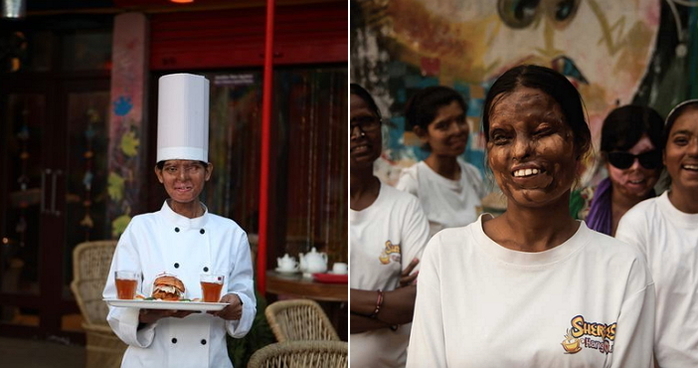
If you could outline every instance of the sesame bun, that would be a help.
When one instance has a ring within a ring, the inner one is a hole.
[[[185,290],[183,282],[175,276],[171,275],[164,275],[156,278],[153,284],[153,291],[151,296],[156,299],[167,300],[179,300],[183,297]]]

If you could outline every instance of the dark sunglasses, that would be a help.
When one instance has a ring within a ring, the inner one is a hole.
[[[638,159],[641,166],[646,169],[658,169],[662,164],[662,156],[660,150],[654,150],[646,152],[637,155],[626,152],[612,152],[608,153],[608,160],[610,164],[619,169],[629,169],[634,163],[635,159]]]

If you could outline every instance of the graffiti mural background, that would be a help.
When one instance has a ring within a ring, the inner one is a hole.
[[[695,8],[674,0],[542,0],[536,1],[514,0],[351,0],[351,80],[363,85],[373,93],[384,113],[390,120],[384,131],[385,143],[384,157],[377,165],[377,173],[385,182],[394,183],[401,168],[409,166],[427,156],[412,133],[405,130],[402,110],[407,99],[418,89],[433,85],[449,85],[463,94],[470,107],[467,113],[472,132],[464,158],[484,171],[483,143],[479,132],[482,102],[489,87],[502,72],[515,65],[529,63],[551,67],[566,75],[580,90],[586,107],[594,140],[598,142],[602,120],[615,106],[633,103],[650,105],[665,115],[673,105],[688,97],[690,80],[695,81],[695,76],[686,65],[695,65],[695,36],[691,44],[691,31],[695,35]],[[587,181],[592,180],[593,170],[588,170]]]

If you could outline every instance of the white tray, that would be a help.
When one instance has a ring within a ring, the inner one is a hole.
[[[226,307],[229,303],[214,303],[206,302],[184,301],[174,301],[152,300],[134,299],[130,300],[126,299],[103,299],[108,304],[117,307],[124,307],[146,309],[182,310],[191,311],[219,311]]]

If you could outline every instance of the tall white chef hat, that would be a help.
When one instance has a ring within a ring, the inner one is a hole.
[[[157,162],[176,159],[194,160],[208,162],[209,124],[209,82],[204,76],[182,73],[162,76],[159,81],[158,119],[157,138]]]

